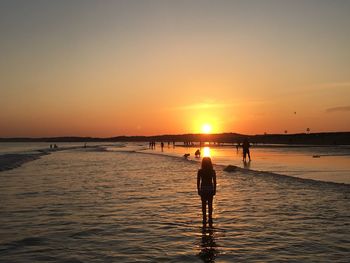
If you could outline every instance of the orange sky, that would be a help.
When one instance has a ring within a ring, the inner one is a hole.
[[[270,133],[282,133],[286,130],[290,133],[304,132],[309,127],[312,132],[333,131],[350,131],[350,16],[350,2],[334,1],[281,2],[277,1],[179,1],[122,1],[89,3],[85,1],[66,2],[18,1],[2,1],[0,5],[0,31],[2,40],[0,44],[0,137],[37,136],[99,136],[172,134],[200,132],[203,124],[211,124],[213,133],[234,132],[249,134]]]

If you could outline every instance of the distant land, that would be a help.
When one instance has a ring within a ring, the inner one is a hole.
[[[191,134],[169,135],[143,136],[120,136],[105,138],[83,137],[65,136],[67,137],[54,137],[32,138],[0,138],[0,142],[78,142],[146,142],[150,141],[177,142],[177,143],[184,142],[201,142],[222,143],[226,143],[230,144],[242,142],[244,138],[248,138],[251,143],[268,144],[311,145],[350,145],[350,132],[326,132],[322,133],[310,133],[288,134],[275,134],[253,135],[247,135],[235,133],[207,134]]]

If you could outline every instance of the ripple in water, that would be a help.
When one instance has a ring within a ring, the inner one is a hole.
[[[238,171],[234,173],[227,173],[217,166],[218,188],[214,203],[214,222],[212,226],[202,226],[200,200],[196,191],[196,172],[199,164],[169,157],[126,152],[120,153],[74,150],[52,154],[13,170],[0,173],[0,236],[0,262],[136,262],[233,262],[275,262],[279,261],[310,262],[320,261],[335,262],[345,262],[349,257],[350,231],[349,186],[314,182],[290,178]]]

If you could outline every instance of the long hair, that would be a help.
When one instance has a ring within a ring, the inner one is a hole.
[[[201,169],[204,170],[213,170],[213,167],[212,162],[210,157],[204,157],[202,160]]]

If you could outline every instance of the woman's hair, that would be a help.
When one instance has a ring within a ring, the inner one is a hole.
[[[204,157],[202,160],[201,169],[206,170],[213,170],[213,167],[212,162],[210,157]]]

